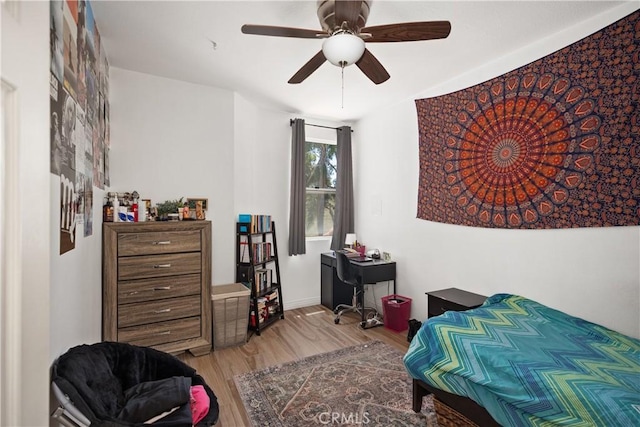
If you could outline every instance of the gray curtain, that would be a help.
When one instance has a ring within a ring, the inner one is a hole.
[[[305,136],[305,121],[302,119],[296,119],[292,121],[291,162],[291,186],[289,220],[289,255],[298,255],[306,253],[305,238],[305,197],[306,191],[304,166],[306,137]]]
[[[344,126],[337,129],[337,169],[336,200],[333,235],[331,245],[332,250],[342,249],[344,245],[346,234],[354,232],[354,205],[353,182],[352,157],[351,140],[351,128],[348,126]]]

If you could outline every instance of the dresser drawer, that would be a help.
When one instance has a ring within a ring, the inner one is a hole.
[[[118,258],[118,280],[125,280],[156,277],[161,277],[184,274],[197,273],[201,270],[201,253],[183,253],[181,254],[153,255],[146,256],[126,257]]]
[[[118,283],[118,304],[125,304],[148,301],[200,294],[201,278],[201,274],[190,274],[188,275],[174,276],[146,279],[142,279],[131,281],[123,281]]]
[[[194,317],[139,326],[131,327],[118,330],[118,342],[127,342],[134,345],[145,346],[152,346],[199,337],[201,334],[201,317]]]
[[[462,306],[453,302],[430,296],[428,298],[428,310],[429,316],[437,316],[442,314],[448,311],[463,311],[469,309],[469,307]]]
[[[199,295],[141,303],[129,304],[118,306],[118,328],[120,328],[181,318],[200,315],[200,306],[201,300]]]
[[[185,252],[196,252],[201,250],[200,232],[196,230],[193,231],[167,232],[151,232],[129,233],[122,233],[118,235],[118,256],[125,256],[146,255]]]

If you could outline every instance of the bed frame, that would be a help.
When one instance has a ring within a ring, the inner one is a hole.
[[[469,398],[456,395],[435,388],[418,379],[413,379],[413,411],[417,413],[421,411],[423,397],[432,394],[438,422],[438,425],[442,427],[475,427],[479,426],[486,427],[501,427],[485,409]]]

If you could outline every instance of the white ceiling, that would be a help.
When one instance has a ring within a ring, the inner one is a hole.
[[[376,86],[354,65],[344,70],[344,97],[342,101],[340,69],[327,62],[301,84],[291,85],[286,81],[321,48],[322,40],[243,35],[240,30],[244,23],[320,29],[315,1],[119,1],[92,0],[91,5],[111,66],[231,90],[256,103],[308,117],[345,121],[356,120],[376,108],[406,100],[457,75],[532,43],[621,4],[610,1],[474,1],[407,1],[381,0],[373,1],[367,26],[416,21],[447,20],[453,25],[450,37],[441,40],[395,43],[368,43],[367,47],[385,67],[392,77],[386,82]]]

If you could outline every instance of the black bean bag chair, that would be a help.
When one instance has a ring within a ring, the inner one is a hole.
[[[202,385],[206,391],[210,401],[209,411],[196,426],[207,427],[216,423],[219,415],[219,408],[216,396],[204,380],[195,370],[172,355],[151,348],[113,342],[104,342],[91,345],[82,345],[73,348],[58,358],[52,365],[51,378],[52,382],[68,399],[77,410],[89,420],[92,426],[139,426],[154,416],[176,407],[171,413],[156,421],[153,425],[162,426],[192,426],[191,410],[189,398],[190,386]]]

